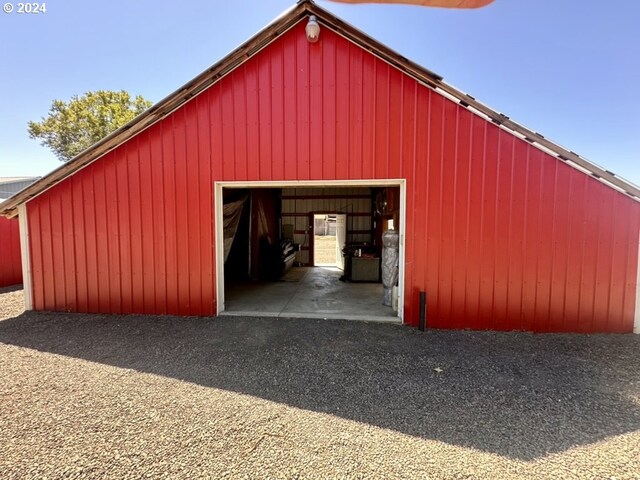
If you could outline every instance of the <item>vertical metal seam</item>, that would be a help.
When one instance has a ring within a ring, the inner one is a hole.
[[[126,180],[124,184],[124,192],[126,216],[120,216],[120,203],[123,201],[118,193],[117,201],[118,207],[118,237],[119,255],[121,268],[120,269],[121,311],[124,313],[130,313],[125,306],[125,289],[126,283],[133,284],[133,264],[131,252],[132,240],[132,231],[130,227],[130,221],[131,213],[129,207],[131,204],[131,186],[128,171],[128,166],[130,159],[130,153],[136,137],[126,144],[125,152],[120,162],[124,163],[124,167]],[[129,263],[129,271],[125,274],[123,266],[126,262],[127,250],[127,244],[129,247],[128,251]],[[118,169],[116,161],[116,180],[118,177]],[[133,307],[132,302],[129,308]],[[125,239],[125,230],[127,234]],[[129,277],[127,281],[126,277]]]
[[[502,151],[501,138],[502,130],[497,127],[492,127],[497,129],[497,148],[495,160],[495,188],[494,193],[495,197],[493,203],[494,219],[492,236],[493,240],[492,244],[492,256],[491,291],[491,328],[495,328],[497,279],[496,273],[497,271],[497,246],[499,243],[498,230],[499,218],[500,176],[502,163],[501,160],[501,149]]]
[[[295,169],[296,179],[300,178],[299,146],[298,138],[299,120],[299,115],[298,108],[295,108],[293,112],[294,121],[293,138],[295,145],[294,151],[296,156]],[[293,54],[293,78],[292,82],[293,86],[293,97],[297,102],[299,93],[298,90],[298,66],[299,62],[297,45],[294,45]],[[284,171],[286,171],[286,163],[283,167]]]
[[[132,203],[131,200],[132,196],[130,179],[129,174],[129,163],[131,159],[130,155],[127,152],[125,167],[126,165],[127,179],[126,186],[127,204],[126,208],[127,210],[128,236],[127,241],[128,245],[129,265],[129,270],[128,274],[129,280],[130,309],[129,313],[134,311],[134,268],[133,236],[131,215],[131,211],[129,207]],[[134,163],[139,163],[139,137],[133,137],[131,144],[127,147],[129,148],[134,147]]]
[[[466,212],[465,225],[465,260],[467,263],[464,269],[464,303],[463,316],[466,320],[469,306],[469,290],[468,286],[469,270],[468,264],[469,260],[470,230],[471,202],[473,159],[473,144],[474,140],[473,131],[473,116],[469,116],[468,146],[467,181],[467,200],[465,208]]]
[[[337,77],[338,73],[338,49],[335,43],[333,45],[333,83],[334,87],[333,104],[333,108],[335,120],[333,127],[333,177],[338,179],[338,165],[337,161],[338,157],[338,119],[339,115],[338,108],[338,81]],[[347,156],[347,172],[351,171],[354,160],[351,156],[351,152],[349,149]],[[351,58],[351,44],[346,45],[349,52],[349,58]],[[351,108],[351,101],[349,101],[349,108]],[[349,91],[349,96],[351,96],[351,91]]]
[[[96,210],[97,203],[95,200],[95,189],[96,174],[88,176],[91,180],[91,186],[93,195],[92,210],[93,217],[94,239],[95,259],[95,282],[96,280],[95,289],[96,294],[95,305],[98,307],[94,310],[100,311],[100,294],[101,290],[100,285],[100,278],[99,271],[100,267],[98,257],[99,257],[98,250],[98,231],[97,208]]]
[[[562,329],[567,331],[567,323],[569,320],[567,317],[567,295],[569,292],[569,280],[570,266],[569,255],[571,250],[572,230],[572,226],[573,222],[567,220],[566,225],[566,236],[564,244],[565,255],[564,278],[562,289],[563,293],[562,298]],[[568,218],[572,218],[572,205],[571,201],[575,194],[575,177],[570,170],[569,173],[569,183],[568,187],[569,191],[569,198],[567,202],[566,214]],[[567,167],[564,165],[560,164],[562,169]]]
[[[270,158],[269,170],[270,174],[270,179],[275,179],[279,177],[276,165],[276,156],[277,144],[281,141],[282,148],[284,149],[284,133],[286,128],[284,112],[285,87],[283,49],[285,44],[281,43],[276,48],[275,44],[269,51],[270,59],[268,66],[267,91],[267,95],[269,103],[269,111],[266,118],[267,124],[270,128],[268,135],[270,142],[269,158]],[[280,71],[280,84],[276,85],[274,78],[278,69],[274,67],[274,57],[279,59]],[[277,108],[282,112],[280,122],[276,122],[276,108],[273,107],[276,103],[280,103]],[[274,102],[274,90],[278,88],[280,98],[280,102]],[[278,164],[282,163],[284,171],[284,151],[282,152],[282,157],[277,159]],[[280,125],[279,132],[276,124]]]
[[[267,172],[263,172],[263,166],[264,158],[261,147],[262,143],[261,112],[260,97],[260,72],[259,65],[255,67],[256,116],[255,123],[256,127],[257,146],[256,144],[257,158],[253,161],[257,161],[258,170],[257,168],[258,178],[263,178]],[[267,63],[267,69],[269,73],[269,77],[270,79],[271,65],[271,48],[267,52],[269,59]],[[272,91],[271,94],[266,96],[269,102],[270,108],[271,108],[270,102],[273,95]],[[272,175],[268,174],[268,178],[272,178]],[[249,123],[249,119],[247,115],[247,123]],[[272,165],[272,161],[270,157],[270,165]],[[247,158],[248,163],[251,161]]]
[[[179,243],[178,238],[179,234],[178,221],[178,201],[177,203],[179,188],[178,190],[177,175],[177,141],[176,137],[177,121],[177,115],[175,112],[172,116],[171,134],[172,140],[172,163],[173,173],[171,177],[174,203],[173,208],[174,211],[173,234],[175,254],[175,263],[174,267],[175,283],[176,290],[175,294],[176,302],[174,313],[180,314],[181,310],[181,293],[179,255]]]
[[[201,193],[201,170],[200,168],[202,161],[200,157],[200,147],[202,143],[200,133],[200,126],[199,105],[202,101],[200,96],[195,103],[194,107],[195,117],[195,136],[196,140],[195,151],[196,159],[195,163],[196,175],[196,185],[194,186],[196,190],[195,197],[197,199],[195,207],[197,214],[195,218],[194,229],[196,234],[190,237],[196,239],[197,245],[193,245],[194,251],[197,251],[198,267],[197,276],[199,285],[195,286],[198,296],[197,302],[199,315],[203,313],[202,297],[202,277],[203,261],[201,254],[200,245],[202,244],[201,227],[203,215],[202,216]],[[188,249],[191,249],[191,244]]]
[[[507,225],[508,235],[508,239],[506,247],[507,265],[505,283],[505,295],[505,308],[506,320],[508,321],[510,314],[509,303],[511,287],[510,286],[513,279],[511,267],[512,263],[512,256],[514,248],[513,235],[514,188],[514,174],[515,170],[514,166],[515,162],[515,150],[516,146],[515,137],[511,136],[510,142],[511,140],[510,164],[509,169],[510,173],[509,178],[509,198],[507,210],[508,226]],[[521,323],[518,329],[521,330]]]
[[[390,169],[391,156],[391,86],[391,67],[388,66],[386,72],[386,118],[387,128],[385,128],[385,138],[386,158],[384,162],[386,173],[382,176],[389,177],[388,173]]]
[[[119,189],[118,172],[117,164],[118,160],[114,155],[113,164],[115,183],[115,204],[116,226],[114,233],[116,235],[115,244],[117,246],[118,266],[118,275],[116,275],[116,279],[118,287],[117,301],[119,305],[119,309],[118,313],[123,313],[123,304],[122,300],[123,296],[122,285],[122,276],[123,270],[122,266],[121,237],[122,234],[121,229]],[[123,156],[124,155],[126,159],[126,152],[129,145],[125,143]],[[109,194],[105,194],[106,198]]]
[[[338,158],[337,154],[338,150],[337,133],[338,128],[337,121],[339,115],[337,106],[338,102],[337,62],[338,54],[338,50],[335,43],[333,47],[334,71],[334,80],[335,90],[334,101],[336,104],[334,108],[334,116],[336,120],[334,123],[333,146],[334,150],[333,154],[334,158],[333,178],[337,178],[337,165],[334,160]],[[351,44],[347,44],[348,58],[347,67],[348,71],[347,75],[346,96],[350,98],[346,103],[345,109],[347,118],[351,119],[351,110],[350,91],[352,78],[351,73],[351,60],[352,56],[351,49]],[[352,161],[350,148],[352,135],[352,125],[346,121],[344,127],[347,133],[346,154],[346,172],[345,179],[350,177]]]
[[[51,259],[52,270],[51,275],[52,284],[50,287],[53,292],[53,310],[57,310],[58,297],[57,290],[57,284],[53,275],[56,270],[56,256],[54,252],[53,237],[54,237],[52,225],[53,225],[51,214],[51,202],[47,206],[47,210],[48,224],[50,233],[50,237],[48,240]]]
[[[230,120],[231,128],[231,143],[232,147],[230,156],[232,157],[233,161],[232,175],[234,180],[238,180],[238,174],[236,149],[235,147],[237,143],[236,130],[236,113],[237,105],[236,100],[235,85],[232,83],[230,86],[231,104]],[[236,75],[232,74],[229,81],[234,80]]]
[[[245,131],[244,140],[245,146],[244,150],[245,156],[244,160],[245,172],[245,177],[247,180],[250,176],[249,159],[249,154],[250,150],[249,145],[250,141],[249,136],[249,124],[250,126],[248,111],[248,98],[247,65],[245,62],[241,67],[242,76],[241,74],[243,95],[244,125],[241,126]],[[260,164],[258,161],[258,173],[260,170]],[[186,138],[186,130],[185,132],[185,140]]]
[[[85,207],[86,201],[85,188],[86,180],[80,181],[80,194],[81,200],[80,205],[81,211],[80,216],[84,231],[80,233],[84,236],[82,256],[84,264],[84,271],[81,273],[84,278],[84,283],[85,287],[84,292],[85,297],[84,299],[86,306],[85,311],[90,311],[89,282],[88,274],[89,266],[89,260],[87,250],[87,244],[88,240],[87,235],[86,214]]]
[[[47,287],[44,272],[44,245],[41,237],[40,239],[39,237],[38,242],[40,257],[41,266],[40,264],[40,280],[41,284],[40,289],[40,293],[42,298],[40,300],[41,306],[41,310],[46,308],[45,301],[46,303],[46,293]],[[33,206],[37,209],[38,227],[39,234],[42,235],[42,206],[37,204],[33,201]]]
[[[405,87],[404,76],[401,76],[400,85],[399,84],[400,92],[400,104],[401,108],[400,117],[400,132],[399,141],[398,164],[399,168],[398,173],[399,173],[398,177],[403,177],[404,171],[405,142],[404,128],[406,112],[405,107]]]
[[[601,254],[600,241],[602,225],[602,218],[600,215],[597,222],[596,247],[596,252],[595,257],[593,260],[594,264],[594,268],[593,283],[591,287],[591,319],[590,326],[589,330],[592,331],[597,324],[598,319],[596,317],[596,306],[595,302],[597,289],[598,267],[599,262],[599,258]],[[600,209],[602,206],[602,202],[600,201],[600,205]]]
[[[563,296],[562,297],[562,329],[567,331],[567,298],[569,278],[569,251],[571,248],[570,241],[571,243],[572,225],[573,222],[567,220],[566,225],[566,236],[563,248],[565,251],[564,280],[562,287]],[[575,189],[574,177],[570,171],[568,190],[569,188],[569,198],[566,211],[567,211],[567,217],[571,217],[572,208],[571,207],[571,199],[573,198]]]
[[[69,271],[67,257],[65,250],[65,242],[66,244],[65,231],[68,225],[65,225],[63,212],[64,208],[62,199],[62,195],[58,195],[58,201],[60,210],[59,213],[60,236],[61,244],[61,251],[62,263],[61,267],[63,280],[62,281],[62,287],[64,303],[64,310],[68,310],[68,287],[69,289],[68,281],[70,272]]]
[[[305,152],[305,157],[307,161],[305,172],[305,178],[311,178],[311,163],[312,157],[311,152],[312,144],[311,140],[312,134],[312,107],[311,68],[312,63],[311,58],[311,48],[309,42],[307,42],[305,50],[306,58],[306,84],[305,82],[306,90],[307,116],[306,120],[307,124],[307,152]]]
[[[626,323],[626,311],[625,307],[628,294],[628,279],[630,275],[629,271],[630,263],[630,257],[629,240],[632,236],[631,229],[631,221],[627,222],[623,222],[625,226],[624,235],[625,256],[624,269],[624,273],[622,276],[622,287],[621,310],[621,326],[623,330]],[[613,263],[612,261],[611,282],[611,289],[613,286],[614,271],[613,268]],[[629,212],[629,217],[631,217],[631,212]],[[613,251],[618,250],[614,247]],[[621,222],[615,222],[619,225]]]
[[[185,264],[182,268],[186,270],[185,278],[187,291],[185,300],[186,302],[187,313],[191,313],[191,276],[190,272],[191,258],[190,237],[191,239],[191,215],[186,214],[185,217],[186,231],[181,233],[186,241],[182,247],[186,250],[185,255]],[[189,208],[189,189],[194,187],[189,185],[189,173],[190,167],[188,141],[189,143],[188,131],[190,123],[187,113],[187,109],[182,109],[183,120],[181,123],[181,127],[184,132],[183,136],[184,140],[183,150],[184,158],[183,172],[186,189],[184,195],[186,207]],[[196,125],[196,136],[197,134],[197,123]],[[246,105],[246,97],[245,99],[245,107]]]
[[[49,212],[51,235],[52,260],[54,265],[52,275],[56,294],[54,298],[54,304],[57,311],[61,310],[59,303],[61,300],[64,306],[66,303],[66,281],[64,277],[66,276],[64,249],[64,225],[62,225],[62,212],[61,214],[62,204],[61,199],[57,198],[50,202]],[[61,251],[57,253],[54,239],[57,237],[54,232],[54,220],[56,221],[55,225],[59,225],[60,229],[57,236],[61,243]],[[60,209],[60,218],[54,218],[54,214],[51,207],[55,203]],[[56,272],[60,272],[61,270],[63,278],[59,284],[56,280]]]
[[[439,152],[439,177],[438,181],[439,205],[443,206],[444,194],[445,146],[446,126],[446,99],[442,98],[440,104],[440,110],[439,121],[440,125]],[[442,210],[440,210],[438,218],[439,224],[440,239],[436,242],[438,255],[436,282],[437,287],[436,306],[437,316],[441,318],[441,290],[440,279],[445,268],[442,256],[443,249],[444,217]]]
[[[326,178],[325,164],[324,160],[325,120],[324,114],[325,96],[325,92],[323,87],[324,63],[324,42],[320,42],[317,45],[321,51],[320,53],[319,72],[316,72],[316,78],[321,78],[319,91],[321,108],[321,112],[316,113],[319,120],[319,139],[320,137],[319,146],[320,172],[321,178]],[[311,105],[310,107],[309,113],[310,119],[309,123],[311,127],[311,121],[314,117]],[[309,55],[309,73],[311,77],[311,52]],[[337,84],[334,91],[335,93],[334,97],[337,97]],[[310,154],[310,179],[311,177],[311,156]],[[310,106],[312,94],[310,88]],[[337,114],[335,111],[334,116],[337,120]],[[335,154],[334,156],[334,163],[335,161]]]
[[[111,291],[111,286],[109,266],[111,263],[111,257],[109,245],[109,239],[110,235],[108,222],[109,216],[109,212],[107,206],[107,187],[106,172],[107,164],[110,159],[108,156],[105,160],[105,169],[101,172],[102,180],[102,186],[104,198],[103,199],[103,206],[105,229],[105,234],[106,246],[105,250],[106,262],[106,269],[104,273],[106,280],[107,303],[109,311],[113,311],[111,300],[112,296]]]
[[[171,116],[161,122],[160,142],[160,146],[162,170],[162,228],[164,239],[165,247],[163,255],[164,289],[163,293],[164,301],[163,313],[168,314],[169,312],[168,284],[169,280],[168,267],[168,256],[167,241],[168,237],[167,224],[166,186],[167,177],[169,165],[168,152],[165,152],[164,144],[165,142],[165,137],[172,133],[170,128],[168,133],[167,130],[167,126],[172,118]]]
[[[359,113],[361,117],[360,129],[359,150],[360,154],[358,159],[360,176],[362,176],[364,170],[364,165],[365,123],[364,119],[365,101],[365,90],[364,86],[365,80],[365,58],[362,54],[362,59],[360,63],[360,73],[361,71],[360,80],[360,111]]]
[[[586,209],[589,189],[588,178],[586,175],[580,175],[581,178],[584,184],[582,199],[581,203],[584,208],[582,212],[581,244],[580,247],[581,251],[580,260],[580,264],[578,267],[580,272],[579,279],[579,283],[577,289],[578,293],[577,304],[578,305],[577,312],[577,330],[582,331],[583,310],[582,303],[583,293],[584,271],[586,244],[585,240],[586,228],[586,222],[585,211]]]
[[[152,309],[154,313],[158,313],[158,307],[156,283],[157,276],[155,258],[156,260],[156,242],[154,236],[156,229],[156,223],[157,205],[153,198],[154,197],[152,171],[154,163],[153,158],[153,151],[152,147],[153,143],[151,133],[148,133],[148,163],[150,171],[148,176],[151,198],[149,215],[151,220],[151,235],[149,235],[148,247],[144,241],[143,242],[144,248],[150,248],[152,261],[150,265],[143,265],[143,277],[145,268],[150,269],[153,281],[151,282],[152,296],[154,304]],[[146,310],[143,299],[143,311]],[[142,239],[144,239],[144,232],[142,232]],[[141,179],[143,177],[139,175]]]
[[[543,157],[539,160],[540,166],[540,177],[537,195],[537,220],[538,220],[535,245],[535,272],[534,297],[533,324],[535,329],[537,330],[540,306],[538,297],[541,284],[540,275],[540,246],[542,242],[540,229],[543,221],[543,209],[545,170],[545,158]],[[539,156],[539,155],[536,151],[536,155]]]
[[[219,295],[219,277],[220,269],[217,251],[218,248],[217,241],[218,217],[216,213],[217,203],[217,193],[215,181],[216,178],[224,178],[224,159],[223,126],[222,89],[221,82],[216,85],[214,92],[217,90],[217,110],[212,120],[210,112],[209,117],[209,121],[210,129],[214,121],[218,120],[217,124],[218,136],[217,141],[220,146],[216,149],[220,157],[217,164],[218,169],[214,168],[215,162],[210,162],[210,186],[212,193],[212,197],[211,206],[213,210],[213,220],[210,231],[212,242],[212,247],[210,252],[214,269],[212,272],[213,290],[215,293],[215,305],[214,314],[219,313],[224,303],[224,295]],[[210,141],[215,142],[215,135],[212,133]]]
[[[74,268],[73,274],[75,278],[74,286],[75,294],[74,298],[76,309],[79,304],[78,284],[78,280],[79,272],[77,259],[78,255],[77,245],[76,238],[75,205],[74,198],[75,194],[74,183],[79,181],[78,178],[71,177],[70,182],[70,193],[71,199],[70,203],[71,217],[71,224],[73,244]],[[79,232],[80,235],[83,232]],[[70,308],[74,308],[71,305]]]
[[[286,177],[285,170],[285,164],[286,136],[287,126],[285,121],[286,115],[286,84],[285,80],[284,43],[283,43],[280,50],[281,66],[282,90],[281,100],[282,116],[281,141],[282,139],[282,157],[280,160],[282,163],[282,173],[280,178],[283,179]],[[273,116],[271,125],[273,126]],[[273,78],[269,81],[272,82]]]
[[[457,211],[458,174],[459,176],[458,167],[459,143],[460,143],[459,132],[460,109],[456,104],[455,109],[455,126],[454,149],[454,157],[449,161],[453,161],[453,190],[452,207],[454,211]],[[456,270],[456,261],[457,257],[456,252],[457,242],[456,219],[452,218],[451,240],[452,244],[452,255],[450,263],[450,271],[451,275],[450,279],[450,321],[454,320],[454,312],[453,299],[455,298],[454,286],[456,282],[456,278],[455,274]],[[443,139],[446,134],[443,130]],[[444,158],[444,148],[443,150],[443,160]]]
[[[209,211],[211,216],[206,223],[209,237],[211,243],[207,249],[209,253],[210,269],[211,292],[207,292],[206,298],[210,299],[207,306],[207,312],[213,315],[218,314],[218,290],[216,269],[218,268],[218,260],[216,257],[216,252],[215,231],[217,222],[215,208],[215,184],[214,180],[215,172],[213,168],[215,161],[213,151],[214,134],[211,122],[212,107],[211,106],[214,89],[209,90],[209,97],[207,100],[207,130],[209,138],[209,161],[207,161],[209,174],[207,177],[207,192],[211,192],[209,199]],[[220,103],[220,98],[218,95],[218,103]]]
[[[487,174],[486,169],[487,146],[488,130],[488,123],[484,120],[482,123],[483,130],[482,149],[482,171],[481,194],[479,203],[480,207],[479,224],[480,229],[479,242],[479,257],[478,280],[478,313],[479,315],[482,302],[483,264],[481,260],[484,257],[483,252],[485,245],[484,235],[485,233],[485,204],[486,178]],[[478,324],[480,320],[476,319],[476,326],[480,326]]]
[[[137,241],[140,247],[136,254],[139,254],[140,271],[138,272],[138,276],[140,284],[139,292],[141,292],[141,297],[139,300],[141,307],[140,311],[145,312],[145,298],[147,291],[145,287],[145,277],[144,273],[145,269],[143,252],[144,248],[143,236],[144,234],[143,220],[142,184],[140,172],[141,154],[141,144],[145,144],[139,140],[142,137],[137,137],[136,142],[136,153],[133,167],[137,172],[137,191],[138,193],[136,201],[138,203],[139,215],[138,224],[140,229]],[[135,300],[134,272],[133,261],[134,257],[133,246],[133,235],[131,235],[131,244],[130,248],[131,256],[131,269],[132,273],[131,288],[131,303],[132,311],[135,312],[137,310],[134,306]],[[130,213],[129,217],[130,231],[132,222]],[[127,167],[129,171],[130,166]]]
[[[403,323],[413,324],[413,318],[407,315],[407,292],[406,287],[407,281],[407,277],[411,275],[410,285],[412,285],[415,277],[414,272],[408,266],[406,259],[408,251],[407,243],[411,246],[411,256],[412,266],[415,262],[415,207],[411,209],[411,231],[408,227],[408,220],[407,203],[410,193],[412,198],[412,206],[415,206],[416,184],[416,174],[415,176],[417,157],[418,133],[418,125],[419,121],[418,110],[418,86],[416,82],[413,85],[413,137],[412,156],[410,168],[410,172],[403,172],[405,178],[409,178],[411,182],[405,181],[405,187],[404,192],[405,198],[404,233],[405,231],[403,242],[404,252],[403,256],[404,260],[404,275],[403,314]],[[413,311],[413,306],[411,306],[411,311]]]
[[[520,260],[522,268],[522,280],[520,284],[520,305],[519,309],[521,317],[521,326],[524,331],[528,323],[525,318],[524,304],[525,284],[527,281],[527,274],[525,266],[526,265],[528,242],[528,214],[530,173],[530,155],[531,149],[526,146],[525,173],[524,183],[523,216],[523,237],[521,248],[521,256]]]
[[[359,141],[358,149],[360,153],[360,158],[358,158],[357,170],[361,177],[364,167],[364,104],[365,106],[364,97],[364,54],[362,54],[360,65],[360,86],[358,112],[360,122]],[[338,142],[333,142],[336,144],[335,148],[338,148]],[[336,97],[336,106],[339,100]],[[335,56],[337,57],[337,52]]]
[[[610,216],[611,222],[608,234],[609,238],[609,246],[608,273],[607,277],[608,281],[606,315],[607,320],[606,323],[605,330],[609,331],[610,324],[612,319],[611,312],[611,302],[613,283],[613,265],[615,246],[614,247],[615,235],[615,229],[616,221],[615,223],[616,204],[619,197],[619,195],[612,196],[612,210]]]
[[[545,331],[549,331],[551,319],[552,305],[552,299],[554,288],[554,272],[556,268],[556,259],[557,255],[556,246],[556,226],[557,206],[558,200],[557,196],[558,188],[558,162],[554,162],[553,165],[554,174],[552,210],[549,219],[551,227],[551,233],[548,238],[551,246],[551,261],[549,277],[549,285],[547,302]]]
[[[211,261],[211,294],[213,298],[209,305],[209,309],[214,315],[219,312],[218,283],[218,264],[216,238],[216,232],[218,219],[215,212],[217,200],[214,177],[221,177],[221,173],[216,173],[214,166],[216,163],[212,155],[208,163],[209,169],[208,185],[209,207],[212,213],[208,223],[208,232],[211,243],[208,253]],[[209,136],[210,152],[213,152],[213,145],[216,141],[215,134],[212,125],[212,113],[215,120],[215,113],[212,112],[211,103],[214,98],[210,98],[208,104],[207,113]],[[219,147],[220,158],[217,159],[219,168],[223,162],[221,132],[222,132],[221,109],[221,95],[218,93],[218,123],[218,133],[220,136],[217,140]],[[213,97],[216,89],[220,92],[221,88],[218,83],[210,96]]]
[[[23,282],[22,266],[21,265],[22,261],[21,257],[20,236],[20,232],[19,219],[16,219],[13,229],[14,233],[11,234],[12,239],[11,252],[11,262],[12,266],[11,271],[11,275],[15,280],[17,282]]]
[[[416,161],[416,173],[414,183],[418,183],[420,180],[424,180],[424,197],[426,200],[426,206],[421,215],[414,215],[414,218],[422,216],[424,220],[423,254],[426,262],[428,251],[430,232],[430,226],[429,221],[430,217],[428,205],[429,205],[429,197],[431,194],[431,177],[430,173],[431,169],[431,141],[432,137],[431,120],[433,106],[432,101],[432,91],[427,91],[427,103],[425,111],[426,119],[426,135],[427,141],[424,161],[426,165],[425,172],[425,179],[418,178],[419,167]],[[427,278],[424,269],[420,272],[422,284],[418,287],[429,294],[427,287]],[[414,221],[414,241],[418,243],[417,232],[417,222]],[[414,201],[417,206],[419,188],[416,188],[416,193],[414,196]],[[413,251],[417,251],[417,244]]]
[[[372,146],[372,154],[371,163],[372,173],[371,177],[376,179],[376,149],[375,134],[377,122],[378,99],[377,96],[377,62],[373,61],[373,76],[372,74],[373,83],[372,89],[373,93],[372,120],[372,130],[373,134],[369,140]]]

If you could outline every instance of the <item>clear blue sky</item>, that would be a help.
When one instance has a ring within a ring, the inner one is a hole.
[[[319,4],[400,53],[443,76],[447,82],[467,92],[488,105],[591,160],[640,185],[640,0],[498,0],[481,10],[449,10],[399,5],[348,5],[320,0]],[[0,13],[0,176],[43,175],[61,164],[49,151],[27,136],[26,123],[46,115],[52,99],[68,100],[72,95],[98,89],[124,89],[157,102],[225,55],[293,4],[294,0],[257,1],[253,0],[172,2],[161,0],[114,0],[99,2],[80,0],[47,0],[45,14]]]

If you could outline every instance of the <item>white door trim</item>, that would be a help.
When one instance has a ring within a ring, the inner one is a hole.
[[[214,181],[214,218],[215,252],[216,266],[215,271],[216,293],[216,314],[220,315],[224,310],[224,263],[223,258],[224,254],[223,223],[223,188],[275,188],[298,187],[343,187],[366,186],[372,187],[381,186],[397,186],[400,190],[400,270],[398,290],[398,317],[404,322],[404,297],[406,269],[405,264],[406,200],[406,179],[364,179],[362,180],[325,180],[291,181]]]
[[[23,203],[18,206],[18,214],[20,241],[23,284],[24,294],[25,310],[33,310],[32,285],[30,257],[29,234],[26,203]]]

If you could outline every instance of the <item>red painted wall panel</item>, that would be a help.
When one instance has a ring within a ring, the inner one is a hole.
[[[325,28],[318,44],[307,43],[302,22],[174,113],[42,195],[28,203],[35,309],[211,315],[215,313],[213,186],[214,181],[405,178],[408,184],[405,253],[405,321],[417,325],[419,291],[427,291],[429,326],[439,328],[597,332],[628,332],[632,330],[638,262],[639,204],[432,91]]]
[[[3,287],[22,283],[22,274],[19,223],[17,218],[9,219],[0,216],[0,287]]]

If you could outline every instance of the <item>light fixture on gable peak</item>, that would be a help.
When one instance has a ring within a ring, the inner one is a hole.
[[[318,23],[315,15],[311,15],[308,20],[305,30],[307,39],[310,43],[314,43],[318,41],[320,32],[320,27]]]

